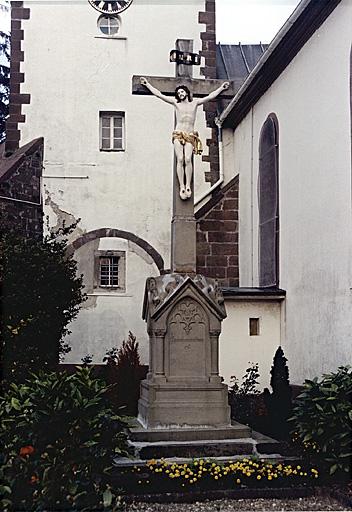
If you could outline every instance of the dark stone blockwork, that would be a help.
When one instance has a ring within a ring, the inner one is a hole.
[[[197,227],[197,273],[204,275],[208,277],[217,278],[221,287],[239,286],[238,232],[238,203],[239,181],[237,176],[224,187],[220,190],[196,213]]]
[[[201,73],[205,78],[216,79],[216,40],[215,23],[216,19],[215,10],[215,0],[206,0],[205,5],[205,12],[199,12],[198,20],[200,24],[205,24],[205,31],[200,34],[202,42],[202,49],[199,54],[204,58],[205,65],[201,69]],[[202,160],[210,163],[210,170],[205,173],[205,180],[213,184],[219,179],[219,158],[217,146],[217,130],[214,124],[214,120],[217,112],[216,102],[209,102],[202,106],[205,113],[207,126],[211,129],[211,138],[205,140],[209,150],[209,155],[203,155]],[[216,151],[211,151],[213,147]]]
[[[39,138],[22,147],[16,151],[9,157],[1,156],[0,161],[0,207],[1,229],[7,232],[15,230],[24,237],[41,237],[43,232],[43,210],[41,196],[41,181],[43,161],[43,139]]]
[[[23,19],[27,20],[30,16],[30,9],[23,7],[23,1],[11,1],[11,51],[10,74],[10,101],[9,116],[6,125],[6,133],[5,152],[10,153],[18,149],[21,136],[19,127],[19,123],[25,122],[25,117],[22,113],[22,105],[30,103],[30,95],[21,93],[21,84],[25,79],[24,74],[20,72],[20,68],[21,64],[24,60],[24,53],[21,49],[21,43],[24,38],[24,33],[21,21]]]

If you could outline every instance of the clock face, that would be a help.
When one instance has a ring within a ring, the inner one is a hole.
[[[105,14],[117,14],[123,11],[128,8],[131,4],[133,0],[120,0],[112,1],[92,0],[88,0],[91,5],[97,10]]]

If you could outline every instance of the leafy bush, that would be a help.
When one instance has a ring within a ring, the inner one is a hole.
[[[134,335],[130,331],[126,342],[125,339],[119,349],[115,347],[108,351],[103,360],[107,362],[107,379],[114,387],[109,395],[116,405],[124,408],[124,413],[133,416],[137,415],[138,405],[138,401],[140,393],[140,382],[145,376],[144,367],[140,364],[139,345]]]
[[[274,437],[282,439],[287,438],[290,430],[287,420],[291,414],[292,410],[292,393],[289,381],[289,371],[287,365],[287,360],[281,347],[278,347],[274,357],[273,364],[270,372],[271,376],[270,384],[273,390],[272,394],[266,387],[264,390],[263,396],[266,408],[267,408],[272,434]]]
[[[61,229],[59,233],[46,236],[44,240],[26,239],[14,233],[2,233],[0,239],[0,279],[2,290],[0,301],[1,312],[0,331],[1,364],[4,378],[10,381],[24,381],[28,376],[30,371],[37,371],[41,369],[52,370],[56,368],[60,355],[70,351],[62,339],[70,332],[67,328],[68,323],[76,317],[80,308],[80,304],[84,300],[82,278],[76,276],[76,262],[66,255],[67,241],[65,237],[74,226]]]
[[[229,389],[229,402],[231,409],[231,413],[232,417],[241,423],[252,425],[255,416],[261,412],[257,409],[260,409],[259,390],[257,389],[259,376],[258,363],[248,363],[252,365],[246,369],[246,373],[242,378],[242,382],[240,386],[238,379],[234,376],[231,377],[231,381]]]
[[[3,510],[71,510],[85,510],[90,511],[103,508],[103,502],[109,506],[117,499],[112,494],[109,475],[113,455],[123,455],[127,454],[125,427],[124,421],[111,410],[106,399],[107,388],[104,382],[92,377],[89,368],[79,368],[72,376],[65,373],[39,373],[23,384],[12,383],[0,398],[0,441],[4,449],[1,459],[1,473],[5,484],[3,490],[6,496],[2,504]]]
[[[328,467],[330,475],[343,472],[348,474],[351,470],[352,415],[352,368],[348,366],[341,366],[336,373],[324,374],[320,382],[317,378],[305,381],[305,389],[296,399],[291,420],[294,426],[294,435],[302,444],[314,459],[319,460]]]

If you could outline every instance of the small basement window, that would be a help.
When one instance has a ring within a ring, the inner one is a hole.
[[[249,318],[249,335],[252,336],[259,336],[260,334],[260,319],[258,318]]]
[[[94,288],[107,291],[111,290],[114,291],[125,291],[125,252],[121,251],[97,251],[95,254],[95,271]]]

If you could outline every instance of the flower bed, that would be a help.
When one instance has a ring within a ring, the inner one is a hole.
[[[244,458],[240,460],[221,463],[206,459],[195,460],[189,463],[174,463],[163,460],[151,460],[144,466],[135,466],[130,469],[123,470],[120,474],[119,483],[127,493],[131,492],[135,494],[151,493],[156,491],[161,492],[174,492],[195,490],[231,489],[236,488],[240,489],[264,487],[271,488],[300,486],[304,487],[311,486],[317,483],[319,478],[319,471],[315,468],[308,468],[298,465],[279,463],[272,463],[260,460]]]

